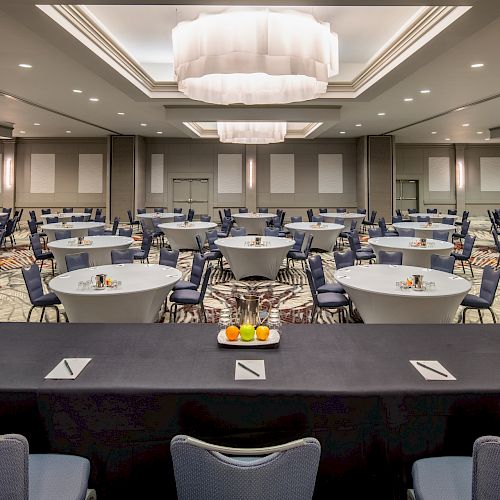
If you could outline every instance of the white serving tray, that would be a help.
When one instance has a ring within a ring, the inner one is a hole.
[[[259,340],[255,337],[253,341],[242,341],[239,336],[234,342],[228,340],[225,334],[225,330],[220,330],[217,337],[218,344],[224,347],[252,348],[267,348],[278,347],[280,340],[280,335],[277,330],[271,329],[269,336],[266,341]]]

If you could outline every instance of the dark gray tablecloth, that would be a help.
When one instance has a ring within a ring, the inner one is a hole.
[[[333,326],[295,325],[285,326],[280,347],[272,350],[222,349],[216,345],[216,325],[114,325],[70,324],[52,325],[0,324],[0,433],[21,432],[29,438],[32,451],[74,453],[86,456],[92,460],[92,483],[102,498],[156,498],[152,492],[161,488],[167,497],[175,491],[168,448],[171,437],[181,432],[216,443],[236,446],[275,444],[298,437],[316,436],[322,444],[322,457],[317,484],[317,498],[330,498],[335,491],[343,498],[398,498],[409,483],[409,469],[414,459],[443,453],[470,454],[473,439],[482,434],[499,434],[500,425],[500,328],[495,326],[425,325],[337,325]],[[64,357],[93,357],[92,361],[76,381],[45,381],[44,376]],[[428,382],[409,364],[408,359],[437,359],[459,379],[453,382]],[[265,381],[234,381],[235,359],[265,359],[267,377]]]

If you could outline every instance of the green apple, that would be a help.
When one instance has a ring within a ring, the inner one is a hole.
[[[240,334],[241,340],[246,341],[251,341],[254,339],[255,333],[255,329],[253,325],[249,324],[242,324],[240,328]]]

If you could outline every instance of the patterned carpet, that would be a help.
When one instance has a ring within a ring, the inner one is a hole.
[[[299,264],[287,270],[284,265],[280,270],[276,281],[265,279],[236,281],[225,262],[224,270],[215,267],[205,301],[208,322],[217,322],[220,310],[226,307],[234,307],[235,296],[243,291],[256,290],[261,297],[263,308],[279,307],[282,321],[290,323],[309,323],[312,307],[312,301],[305,273]],[[28,231],[24,226],[16,235],[17,244],[15,248],[0,251],[0,322],[25,321],[31,306],[20,270],[21,267],[29,265],[33,262],[33,253],[28,247]],[[495,266],[498,258],[486,219],[473,219],[470,232],[477,237],[472,260],[474,271],[474,279],[467,271],[466,278],[473,281],[472,293],[479,293],[482,270],[487,265]],[[185,307],[180,309],[177,322],[199,322],[197,307]],[[192,252],[182,252],[179,259],[178,267],[185,277],[189,276],[192,258]],[[322,257],[327,280],[332,282],[335,269],[333,255],[323,252]],[[322,311],[318,321],[322,323],[332,323],[339,320],[337,316],[328,311]],[[52,277],[50,264],[46,264],[42,272],[42,278],[46,285]],[[159,249],[153,246],[150,256],[150,262],[158,262]],[[477,313],[471,311],[468,315],[468,322],[480,322]],[[500,300],[496,299],[494,306],[495,311],[500,319]],[[55,314],[49,311],[45,320],[55,321]],[[361,321],[355,310],[353,317],[348,319],[352,322]],[[133,246],[140,246],[141,235],[134,235],[136,242]],[[491,316],[487,313],[483,315],[485,322],[491,322]],[[32,321],[37,321],[39,312],[32,314]],[[455,273],[464,276],[458,264]],[[159,320],[168,322],[168,313]],[[460,311],[457,311],[456,322],[458,322]]]

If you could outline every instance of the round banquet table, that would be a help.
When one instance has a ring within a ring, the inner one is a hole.
[[[433,231],[449,231],[448,239],[451,239],[451,234],[455,232],[455,226],[453,225],[438,223],[432,223],[428,227],[426,222],[401,222],[397,223],[393,223],[393,227],[397,229],[399,228],[406,229],[415,229],[415,238],[432,238]]]
[[[163,222],[173,222],[175,216],[179,216],[184,214],[174,213],[170,213],[166,212],[162,213],[161,212],[155,213],[151,212],[149,213],[137,214],[137,219],[158,219],[162,221]]]
[[[197,250],[196,236],[199,235],[204,243],[206,237],[205,232],[215,228],[217,225],[212,222],[191,222],[186,225],[182,222],[172,222],[168,223],[158,224],[158,228],[160,228],[166,236],[172,249],[186,250],[187,249]]]
[[[111,264],[111,250],[116,249],[128,249],[134,241],[132,237],[118,236],[97,236],[85,237],[86,241],[90,241],[91,245],[77,245],[77,238],[73,238],[53,241],[48,243],[48,247],[52,252],[56,261],[58,270],[61,274],[67,272],[65,257],[66,255],[87,252],[89,255],[90,265],[95,266],[107,265]]]
[[[436,254],[443,256],[449,256],[455,246],[449,242],[431,239],[427,239],[427,245],[424,247],[410,245],[419,241],[418,239],[409,237],[378,237],[368,239],[368,244],[373,248],[378,260],[380,251],[398,251],[403,253],[403,265],[422,267],[430,267],[431,255]]]
[[[303,246],[305,246],[307,241],[308,236],[310,233],[313,237],[312,247],[314,248],[326,250],[331,252],[336,244],[336,241],[340,233],[345,226],[332,223],[321,223],[319,226],[317,223],[303,222],[296,223],[289,223],[284,226],[289,229],[293,237],[296,231],[300,231],[306,233],[304,240]]]
[[[417,222],[417,217],[429,217],[430,221],[433,222],[442,222],[443,217],[444,218],[450,218],[454,220],[454,221],[460,216],[454,215],[450,215],[441,213],[437,214],[433,213],[411,213],[413,214],[408,214],[411,221],[413,222]]]
[[[87,323],[148,323],[155,322],[161,307],[167,295],[181,277],[181,272],[174,268],[152,264],[118,264],[93,267],[69,272],[53,278],[49,283],[49,287],[58,297],[64,306],[69,321]],[[96,274],[106,274],[110,278],[123,282],[118,288],[106,288],[98,290],[91,288],[83,289],[78,287],[79,282],[91,280]]]
[[[105,223],[99,222],[70,222],[63,226],[59,221],[58,223],[54,223],[42,225],[41,229],[47,234],[49,242],[55,241],[55,231],[60,230],[69,230],[71,233],[71,237],[74,238],[81,236],[88,236],[88,229],[93,228],[98,228],[105,227]]]
[[[359,231],[361,223],[365,218],[366,216],[365,214],[351,213],[336,213],[330,212],[328,213],[319,214],[324,217],[323,218],[325,222],[335,223],[335,219],[342,219],[347,230],[350,230],[352,220],[356,220],[356,230]]]
[[[270,213],[237,213],[232,215],[233,218],[236,222],[239,227],[245,227],[248,235],[249,234],[263,235],[265,229],[267,225],[267,222],[277,215],[276,214]]]
[[[240,236],[217,239],[215,243],[228,262],[237,281],[244,277],[255,276],[260,276],[275,279],[282,263],[288,252],[295,242],[294,240],[280,237],[262,237],[263,246],[259,247],[250,245],[256,238],[252,236]]]
[[[40,217],[44,220],[45,224],[47,219],[48,218],[52,218],[57,217],[59,222],[70,222],[73,216],[78,217],[84,217],[84,221],[88,221],[91,215],[92,214],[86,213],[71,212],[69,213],[59,213],[45,214]]]
[[[368,266],[362,265],[343,268],[334,273],[335,280],[342,285],[356,306],[364,322],[368,324],[378,323],[395,324],[444,323],[451,323],[461,302],[471,287],[471,283],[464,278],[443,272],[420,267],[373,264]],[[402,290],[396,285],[396,281],[403,281],[414,274],[422,274],[425,281],[434,282],[436,286],[431,286],[422,291],[416,291],[412,289]]]

